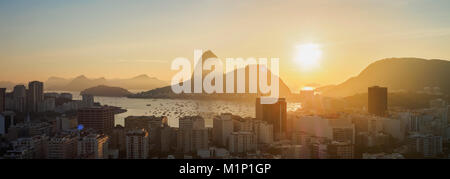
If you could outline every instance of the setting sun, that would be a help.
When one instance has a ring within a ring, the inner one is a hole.
[[[302,69],[309,70],[315,68],[319,66],[319,61],[322,55],[322,50],[321,50],[319,45],[314,43],[307,43],[309,44],[304,44],[297,46],[296,47],[296,55],[294,60],[300,65]]]

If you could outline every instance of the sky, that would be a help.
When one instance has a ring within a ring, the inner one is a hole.
[[[381,59],[395,57],[414,57],[430,59],[450,59],[450,1],[446,0],[318,0],[314,1],[288,0],[165,0],[158,1],[142,0],[41,0],[37,1],[23,0],[0,0],[0,81],[26,82],[33,80],[43,81],[52,76],[68,78],[83,75],[92,78],[128,78],[143,74],[169,81],[176,72],[170,70],[171,61],[177,57],[185,57],[192,60],[194,49],[211,49],[219,58],[236,57],[273,57],[280,58],[280,75],[293,92],[310,83],[323,85],[338,84],[359,73],[369,64]],[[319,44],[322,52],[319,66],[310,70],[304,70],[295,62],[296,46],[308,43]]]

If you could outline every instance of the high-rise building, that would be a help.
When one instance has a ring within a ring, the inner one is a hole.
[[[339,127],[335,128],[332,128],[333,135],[333,139],[334,141],[343,142],[347,142],[354,143],[354,128],[350,127]]]
[[[311,145],[313,138],[314,137],[310,134],[306,132],[300,131],[293,131],[291,135],[291,143],[295,145]]]
[[[333,141],[332,143],[327,146],[327,154],[329,159],[353,159],[354,157],[354,145],[349,142],[339,142]]]
[[[102,132],[108,134],[111,132],[114,127],[114,108],[107,106],[95,106],[97,107],[83,108],[78,110],[78,124],[80,124],[84,126],[84,128],[91,128]]]
[[[227,146],[228,141],[230,136],[233,131],[233,122],[232,117],[233,117],[231,113],[225,113],[218,116],[216,116],[213,120],[213,141],[216,145],[224,147]]]
[[[230,153],[243,153],[256,150],[257,141],[255,136],[254,133],[250,132],[233,132],[230,137],[228,147]]]
[[[126,133],[126,147],[127,159],[144,159],[148,158],[149,152],[149,139],[148,132],[143,129],[139,130],[135,129],[136,130],[131,130]]]
[[[33,121],[35,122],[23,123],[19,123],[17,124],[29,129],[28,130],[28,132],[30,136],[39,135],[46,134],[44,135],[51,136],[53,132],[53,128],[54,130],[56,126],[53,126],[51,123],[47,122],[41,122]],[[21,126],[17,126],[19,127]]]
[[[47,154],[48,159],[73,159],[77,157],[77,136],[75,135],[59,135],[61,136],[56,136],[51,138],[48,143],[48,147]]]
[[[126,131],[124,127],[120,125],[116,125],[113,130],[111,137],[109,148],[114,149],[118,149],[119,151],[119,155],[121,156],[125,156],[126,148],[126,138],[125,131]]]
[[[27,100],[28,110],[30,112],[37,112],[38,110],[38,105],[44,101],[43,86],[44,84],[41,82],[37,81],[33,81],[28,84]]]
[[[13,92],[14,110],[16,110],[18,112],[25,112],[26,108],[26,100],[27,102],[26,93],[27,93],[26,88],[24,85],[16,85],[14,88]]]
[[[43,159],[47,158],[47,148],[49,137],[45,135],[36,135],[32,137],[25,137],[19,138],[16,140],[12,142],[13,146],[14,149],[25,148],[31,149],[33,152],[33,159]]]
[[[161,129],[161,143],[160,152],[165,153],[170,152],[172,147],[172,144],[174,144],[176,138],[174,128],[171,127],[167,125],[164,125]]]
[[[82,94],[82,102],[85,108],[86,107],[92,107],[94,104],[94,96],[89,94]]]
[[[372,114],[380,116],[384,116],[386,113],[388,108],[387,107],[387,101],[388,89],[384,87],[374,86],[368,88],[368,111],[371,115]]]
[[[159,151],[161,147],[161,128],[166,125],[168,120],[167,117],[163,116],[130,116],[126,118],[125,119],[125,126],[126,130],[139,129],[144,129],[149,132],[150,149],[153,151]]]
[[[1,112],[5,111],[6,103],[6,88],[0,88],[0,112]]]
[[[253,118],[243,118],[239,116],[234,116],[233,121],[233,131],[236,132],[252,132],[253,130]]]
[[[415,133],[417,134],[413,134],[408,137],[407,142],[409,153],[414,155],[418,155],[418,157],[434,157],[443,152],[443,141],[442,136],[437,136],[430,134],[419,134]]]
[[[273,135],[273,125],[268,123],[269,122],[258,120],[254,120],[253,123],[253,133],[254,131],[256,138],[256,142],[257,140],[258,144],[269,144],[273,143],[274,136]]]
[[[327,159],[328,157],[328,153],[327,149],[328,145],[327,144],[323,144],[319,142],[318,142],[311,144],[311,158],[314,159]]]
[[[273,104],[261,104],[261,99],[257,97],[255,106],[256,110],[256,120],[260,120],[265,121],[273,125],[274,135],[276,139],[283,139],[287,138],[287,104],[285,98],[279,98],[277,103]]]
[[[73,96],[71,93],[61,93],[60,95],[60,99],[61,98],[69,100],[72,100]]]
[[[42,112],[55,111],[56,105],[56,103],[55,98],[46,98],[44,101],[38,104],[38,112]]]
[[[78,148],[77,153],[79,158],[96,159],[106,159],[108,158],[109,148],[109,137],[103,134],[88,133],[86,134],[82,134],[78,140],[78,144],[77,146]]]
[[[199,116],[186,116],[179,119],[179,128],[177,136],[177,151],[185,153],[197,152],[195,151],[203,149],[208,149],[208,131],[205,127],[205,122],[203,118]]]

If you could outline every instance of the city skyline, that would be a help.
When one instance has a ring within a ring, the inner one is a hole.
[[[377,60],[394,57],[414,57],[430,59],[450,59],[450,47],[447,42],[450,38],[450,24],[447,20],[450,16],[447,10],[450,4],[448,1],[435,1],[431,3],[417,0],[389,1],[324,1],[318,2],[290,1],[280,4],[274,1],[226,1],[191,1],[182,3],[175,1],[158,2],[154,1],[131,1],[126,3],[119,1],[55,1],[48,0],[36,2],[14,1],[0,1],[0,39],[0,65],[9,67],[1,71],[0,80],[23,83],[34,80],[45,81],[48,77],[55,76],[67,78],[83,75],[93,78],[128,78],[142,74],[168,81],[176,71],[170,71],[170,61],[177,57],[193,58],[192,50],[199,48],[212,50],[219,58],[234,57],[280,57],[280,76],[294,92],[311,82],[323,85],[338,84],[359,73],[368,65]],[[319,65],[312,70],[304,70],[296,60],[297,47],[305,44],[318,44],[321,54]]]
[[[450,159],[450,28],[450,0],[435,0],[431,3],[423,0],[229,0],[76,0],[0,0],[0,159],[177,159],[173,166],[168,166],[165,161],[157,160],[157,167],[142,165],[148,172],[155,168],[164,175],[204,175],[209,176],[235,174],[260,176],[299,171],[296,164],[280,167],[276,161],[286,159]],[[181,161],[185,159],[213,159],[208,161],[203,160]],[[220,160],[216,159],[248,159],[244,160]]]

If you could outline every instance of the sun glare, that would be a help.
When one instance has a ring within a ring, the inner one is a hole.
[[[314,43],[307,43],[309,44],[304,44],[297,46],[296,47],[296,52],[295,61],[299,64],[302,69],[306,70],[310,70],[315,68],[319,66],[320,65],[319,61],[322,55],[322,51],[319,45]]]
[[[312,91],[316,88],[312,87],[306,86],[301,89],[303,91]]]

